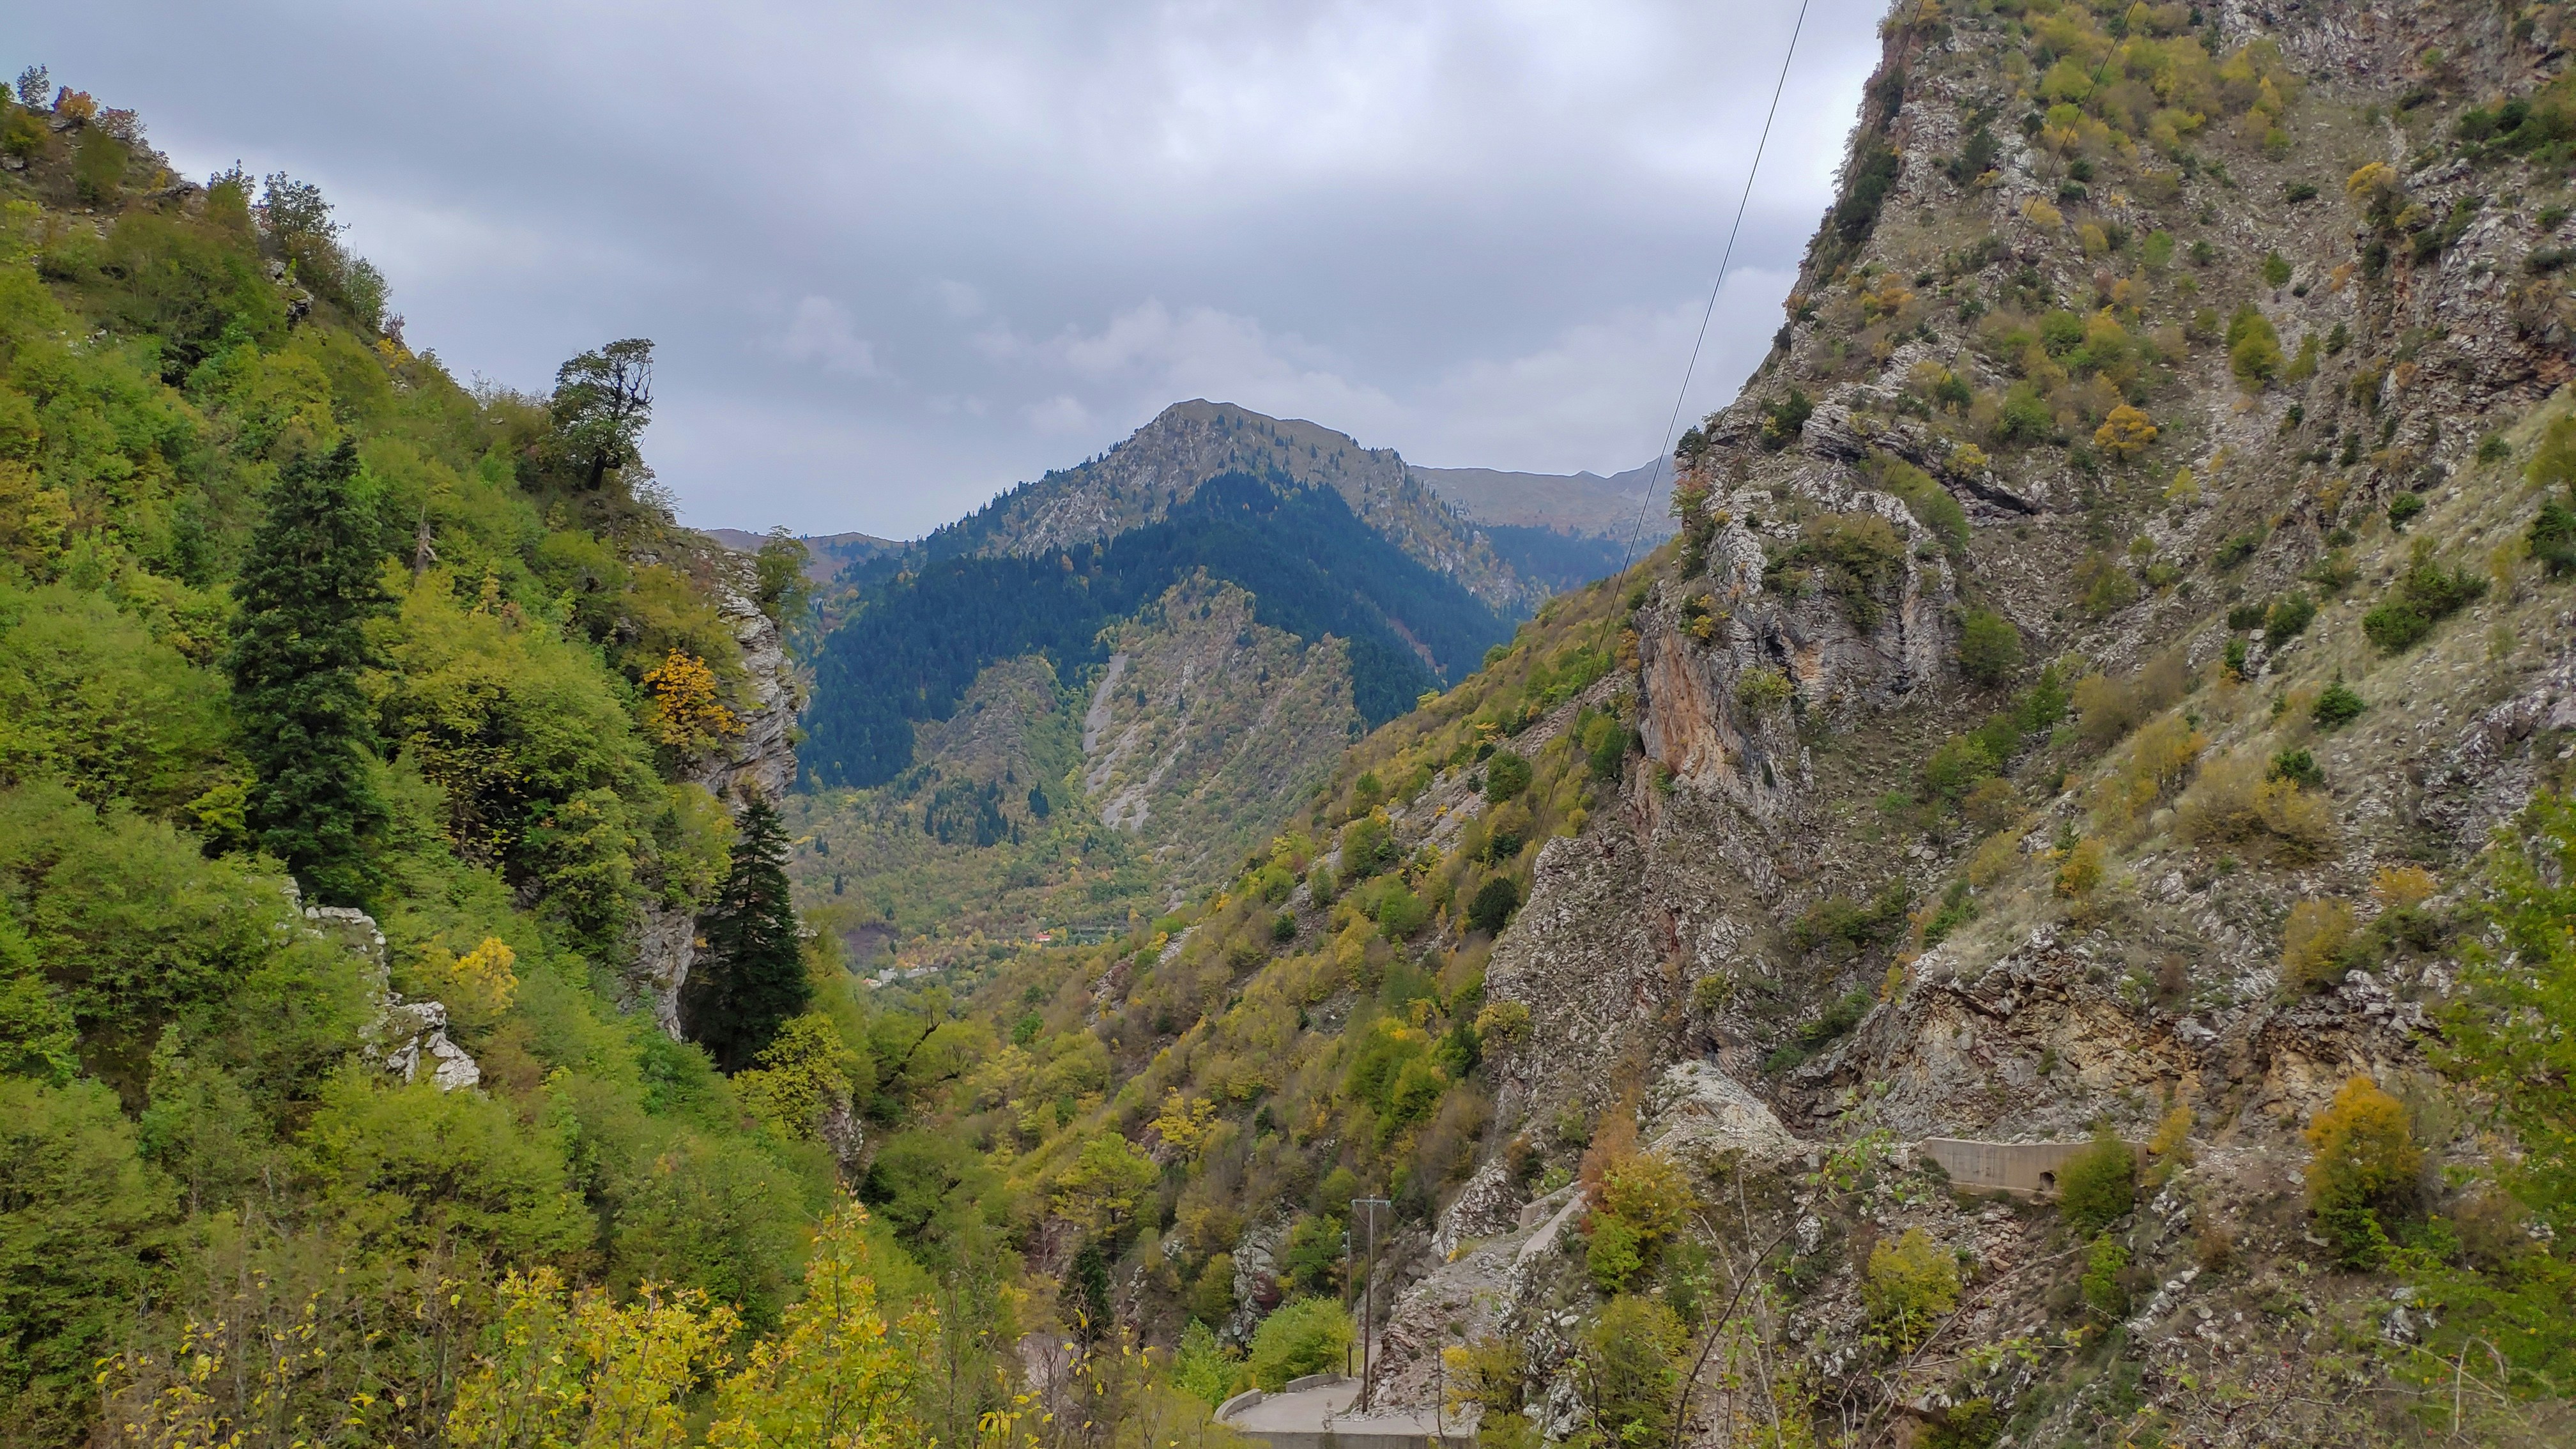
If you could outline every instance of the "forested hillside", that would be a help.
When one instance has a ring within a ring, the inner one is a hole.
[[[0,106],[0,1321],[0,1444],[249,1444],[816,1443],[826,1409],[883,1443],[969,1442],[979,1414],[1011,1403],[993,1348],[1011,1338],[1015,1299],[953,1288],[990,1258],[913,1257],[841,1197],[843,1163],[948,1070],[954,1032],[936,1008],[860,1007],[824,940],[799,945],[766,794],[785,785],[793,689],[778,654],[776,616],[796,609],[796,550],[740,558],[675,525],[634,445],[651,407],[651,344],[624,340],[567,361],[547,395],[461,386],[436,356],[408,345],[382,275],[342,248],[326,197],[285,175],[175,178],[136,117],[30,71]],[[676,1012],[736,1070],[730,1079],[659,1023]],[[875,1373],[861,1402],[838,1386]]]
[[[1042,655],[1066,677],[1104,663],[1110,651],[1101,631],[1199,569],[1248,590],[1260,622],[1315,642],[1329,635],[1346,642],[1354,697],[1371,723],[1394,717],[1442,678],[1462,675],[1509,627],[1465,589],[1421,565],[1353,516],[1333,490],[1238,473],[1209,480],[1156,521],[1086,548],[1038,557],[967,554],[933,558],[863,595],[851,619],[823,641],[801,760],[819,785],[881,785],[912,763],[914,721],[944,719],[986,664],[1025,655]]]

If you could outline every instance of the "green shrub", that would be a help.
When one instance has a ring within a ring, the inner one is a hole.
[[[1923,941],[1926,948],[1938,945],[1960,926],[1974,919],[1977,913],[1969,883],[1964,879],[1954,883],[1945,894],[1940,907],[1926,924],[1923,933]]]
[[[2438,622],[2484,594],[2488,581],[2462,566],[2446,571],[2432,561],[2428,542],[2419,539],[2406,569],[2399,577],[2390,594],[2363,616],[2363,631],[2375,646],[2388,653],[2400,652],[2422,640]]]
[[[1195,1318],[1185,1325],[1174,1361],[1173,1380],[1179,1387],[1212,1408],[1233,1395],[1243,1377],[1243,1366],[1221,1349],[1207,1321]]]
[[[2330,732],[2340,729],[2354,720],[2367,708],[2366,702],[2344,682],[2339,673],[2320,694],[2311,709],[2311,720],[2320,728]]]
[[[2098,1321],[2106,1324],[2117,1321],[2128,1313],[2129,1297],[2123,1277],[2130,1262],[2126,1248],[2113,1236],[2105,1234],[2095,1239],[2087,1257],[2087,1267],[2080,1280],[2080,1289],[2087,1308]]]
[[[1579,742],[1585,751],[1588,769],[1597,780],[1614,781],[1618,778],[1626,755],[1633,742],[1633,733],[1616,716],[1604,713],[1593,715],[1579,727]]]
[[[1282,1392],[1289,1380],[1314,1374],[1342,1371],[1355,1333],[1348,1313],[1330,1298],[1305,1298],[1288,1302],[1262,1321],[1250,1345],[1248,1365],[1254,1385],[1266,1392]]]
[[[1378,897],[1376,919],[1382,935],[1389,941],[1403,941],[1419,933],[1430,920],[1430,906],[1411,890],[1391,882],[1389,887]]]
[[[1839,943],[1857,951],[1892,936],[1903,925],[1910,898],[1902,881],[1892,883],[1877,899],[1866,903],[1847,896],[1830,896],[1810,907],[1790,926],[1791,941],[1803,952],[1828,943]]]
[[[1955,804],[1979,783],[1998,774],[1999,764],[1979,741],[1967,736],[1954,736],[1935,749],[1921,767],[1922,786],[1938,799]]]
[[[1955,1255],[1931,1239],[1921,1228],[1910,1228],[1895,1242],[1881,1240],[1871,1251],[1862,1277],[1861,1294],[1874,1329],[1899,1352],[1910,1351],[1928,1335],[1941,1317],[1956,1308],[1961,1285]]]
[[[1220,1252],[1211,1255],[1192,1284],[1185,1305],[1195,1321],[1212,1326],[1221,1324],[1235,1312],[1237,1305],[1233,1284],[1234,1262],[1230,1253]],[[1227,1374],[1228,1383],[1232,1382],[1239,1370]]]
[[[1943,1409],[1918,1441],[1922,1449],[1991,1449],[2000,1439],[2007,1421],[1990,1398],[1978,1397],[1955,1403]]]
[[[1901,499],[1915,518],[1953,553],[1964,550],[1970,542],[1970,527],[1964,508],[1950,492],[1920,468],[1891,456],[1880,454],[1872,457],[1872,472],[1878,484]],[[1964,392],[1966,384],[1952,380]]]
[[[2023,647],[2020,631],[2000,612],[1986,608],[1970,608],[1962,617],[1958,656],[1963,675],[1976,683],[1993,686],[2010,678],[2021,666]]]
[[[2268,781],[2286,780],[2303,789],[2321,789],[2324,785],[2324,778],[2311,750],[2304,748],[2288,748],[2275,753],[2265,774]]]
[[[1784,398],[1761,408],[1760,440],[1767,450],[1778,451],[1797,441],[1814,410],[1812,400],[1800,389],[1793,386]]]
[[[2070,1228],[2080,1236],[2094,1236],[2130,1213],[2135,1207],[2136,1165],[2133,1150],[2103,1127],[2085,1152],[2067,1162],[2058,1172],[2060,1210]]]
[[[1489,803],[1499,804],[1515,798],[1528,788],[1533,777],[1532,767],[1523,757],[1509,750],[1499,750],[1487,761],[1483,795]]]
[[[1675,1361],[1687,1342],[1685,1327],[1671,1309],[1651,1298],[1623,1294],[1612,1299],[1580,1340],[1575,1376],[1578,1389],[1595,1422],[1614,1444],[1652,1444],[1669,1436],[1675,1387],[1680,1377]]]
[[[2046,403],[2029,383],[2021,382],[2008,389],[1998,412],[1993,438],[2000,444],[2036,444],[2046,442],[2056,434],[2056,419]]]
[[[1396,862],[1398,851],[1391,823],[1383,814],[1373,814],[1352,823],[1343,836],[1341,859],[1341,875],[1345,884],[1366,879],[1387,869]]]
[[[2260,391],[2279,375],[2286,364],[2274,325],[2256,308],[2249,303],[2239,309],[2230,322],[2226,338],[2231,370],[2247,391]]]
[[[2303,590],[2294,590],[2273,602],[2264,618],[2265,640],[2267,646],[2276,648],[2304,631],[2314,619],[2317,609],[2314,599]]]
[[[2078,607],[2089,619],[2102,619],[2134,602],[2138,595],[2138,585],[2128,570],[2106,553],[2098,549],[2087,552],[2078,562],[2073,573],[2073,582],[2078,593]]]
[[[1511,878],[1498,876],[1487,881],[1471,899],[1466,916],[1468,929],[1491,935],[1500,932],[1521,903],[1519,888]]]
[[[2393,496],[2387,504],[2386,513],[2393,529],[2402,532],[2409,523],[2425,511],[2426,505],[2420,494],[2405,492]]]
[[[1596,1289],[1606,1295],[1622,1292],[1643,1264],[1642,1236],[1636,1226],[1615,1215],[1600,1212],[1594,1216],[1586,1256],[1587,1272]]]
[[[1878,596],[1903,573],[1906,542],[1892,523],[1874,513],[1826,513],[1809,519],[1802,525],[1799,538],[1766,566],[1766,578],[1783,581],[1792,570],[1820,573],[1823,586],[1837,597],[1855,629],[1874,629],[1884,609]]]
[[[1763,714],[1785,706],[1792,696],[1793,688],[1785,672],[1775,667],[1758,666],[1739,674],[1736,690],[1737,701],[1750,713]]]

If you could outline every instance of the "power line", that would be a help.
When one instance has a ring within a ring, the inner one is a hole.
[[[1661,443],[1655,457],[1618,573],[1623,575],[1634,559],[1646,511],[1655,498],[1659,473],[1668,463],[1674,435],[1719,294],[1731,265],[1731,259],[1767,143],[1810,0],[1802,0],[1775,84],[1775,89],[1740,199],[1738,208],[1685,373]]]

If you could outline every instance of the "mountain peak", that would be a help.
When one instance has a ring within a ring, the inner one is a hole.
[[[1368,448],[1344,434],[1309,421],[1275,419],[1231,403],[1194,399],[1169,406],[1106,454],[1010,490],[967,526],[973,552],[1028,556],[1100,542],[1161,519],[1214,477],[1242,472],[1278,485],[1332,488],[1361,520],[1424,565],[1453,578],[1488,605],[1508,611],[1526,610],[1545,594],[1497,556],[1490,541],[1419,479],[1395,450]]]

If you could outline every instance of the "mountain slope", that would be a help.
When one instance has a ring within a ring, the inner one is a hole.
[[[955,525],[934,532],[924,543],[934,560],[959,552],[1029,557],[1069,551],[1160,520],[1210,479],[1241,473],[1333,490],[1354,516],[1424,567],[1452,579],[1497,612],[1522,612],[1546,595],[1514,575],[1477,533],[1429,491],[1392,450],[1364,448],[1347,436],[1306,421],[1270,419],[1231,404],[1195,400],[1174,404],[1102,457],[1019,486]]]
[[[462,383],[385,315],[385,278],[341,246],[323,194],[286,176],[177,179],[136,117],[29,71],[0,104],[0,1128],[1,1135],[0,1444],[481,1443],[474,1403],[536,1404],[492,1350],[534,1314],[619,1319],[611,1299],[644,1282],[706,1342],[771,1332],[791,1314],[815,1216],[839,1191],[854,1088],[846,1069],[794,1102],[727,1081],[663,1023],[698,948],[743,860],[733,812],[787,785],[795,689],[750,566],[676,524],[638,467],[650,344],[634,338],[570,359],[550,396]],[[813,1013],[790,1036],[850,1062],[872,1019],[820,954]],[[874,1258],[892,1314],[910,1300],[908,1260],[889,1244]],[[714,1363],[685,1351],[683,1374],[688,1391]],[[823,1234],[854,1252],[846,1219]]]
[[[1392,1245],[1374,1274],[1386,1401],[1472,1395],[1490,1441],[1937,1444],[2565,1442],[2571,1430],[2570,1103],[2548,1002],[2576,989],[2565,870],[2576,688],[2576,404],[2567,397],[2570,88],[2554,10],[2031,5],[1900,10],[1777,349],[1736,402],[1682,440],[1681,535],[1627,578],[1545,609],[1486,670],[1356,745],[1315,809],[1207,902],[1104,947],[1000,968],[975,1010],[1016,1035],[957,1108],[1028,1192],[1073,1191],[1112,1140],[1163,1168],[1157,1231],[1101,1241],[1122,1314],[1150,1338],[1246,1340],[1300,1296],[1363,1302],[1337,1251],[1358,1196],[1393,1199]],[[1080,1060],[1092,1085],[1043,1109],[1051,1073]]]
[[[1364,717],[1391,718],[1444,674],[1462,673],[1507,629],[1496,615],[1450,580],[1427,570],[1352,515],[1334,490],[1238,473],[1206,481],[1159,519],[1083,549],[1042,556],[948,553],[879,586],[822,647],[803,758],[807,771],[822,784],[875,785],[894,778],[911,760],[913,721],[943,718],[984,665],[1028,653],[1044,653],[1066,671],[1106,663],[1102,631],[1199,569],[1247,588],[1262,622],[1314,641],[1337,636],[1349,650],[1352,690]]]
[[[1648,545],[1670,536],[1674,525],[1663,506],[1671,475],[1669,467],[1653,463],[1605,477],[1588,472],[1558,475],[1477,468],[1410,467],[1410,473],[1478,525],[1546,529],[1570,535],[1625,538],[1637,531]]]
[[[1106,661],[1064,684],[1044,659],[1031,655],[986,666],[946,721],[920,723],[915,764],[881,787],[801,793],[791,808],[799,841],[792,868],[816,915],[873,953],[889,943],[902,969],[978,959],[998,942],[1025,941],[1044,930],[1123,934],[1132,913],[1157,914],[1229,874],[1246,852],[1262,847],[1322,782],[1360,722],[1352,703],[1347,646],[1336,640],[1314,643],[1258,622],[1254,598],[1236,586],[1193,573],[1133,615],[1103,629]]]

